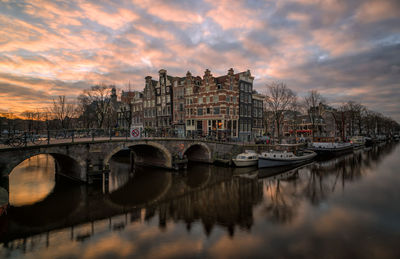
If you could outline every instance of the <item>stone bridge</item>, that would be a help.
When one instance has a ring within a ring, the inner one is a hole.
[[[16,166],[23,161],[31,157],[41,154],[49,154],[53,156],[55,160],[57,174],[65,176],[69,178],[85,182],[88,182],[88,172],[97,168],[99,169],[107,166],[111,157],[120,152],[130,152],[132,164],[140,164],[166,168],[167,169],[176,169],[179,162],[185,157],[190,161],[194,161],[208,163],[213,163],[219,159],[224,159],[229,161],[233,156],[241,152],[245,149],[252,149],[260,151],[268,147],[264,145],[244,145],[236,143],[224,143],[212,141],[203,141],[187,139],[167,139],[163,138],[157,139],[152,139],[130,140],[129,139],[107,140],[84,141],[71,143],[52,143],[45,145],[21,147],[19,148],[6,148],[0,149],[0,176],[7,177]]]

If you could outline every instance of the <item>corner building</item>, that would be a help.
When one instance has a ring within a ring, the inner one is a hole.
[[[186,89],[186,123],[187,135],[195,135],[210,136],[221,139],[238,139],[241,137],[239,126],[240,113],[239,108],[239,83],[243,81],[252,83],[253,77],[251,77],[250,71],[247,71],[235,74],[231,67],[226,75],[215,78],[207,68],[202,78],[192,87]],[[251,125],[251,114],[249,124]],[[251,133],[251,126],[250,127],[250,135]]]
[[[153,129],[157,132],[171,132],[180,136],[185,135],[189,137],[207,137],[232,140],[249,141],[254,133],[252,130],[253,124],[253,78],[249,70],[235,74],[231,67],[225,76],[214,77],[210,70],[206,69],[202,77],[193,75],[188,71],[185,77],[175,77],[167,75],[167,71],[164,69],[159,70],[159,81],[154,80],[149,76],[145,77],[146,83],[143,95],[144,99],[143,103],[144,107],[144,127]]]

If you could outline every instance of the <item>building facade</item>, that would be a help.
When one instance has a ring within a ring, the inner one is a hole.
[[[175,134],[180,137],[184,137],[185,135],[185,89],[184,85],[185,81],[185,78],[175,77],[173,79],[173,86],[172,90],[173,96],[173,104],[172,111],[173,115],[172,120],[172,126],[175,131]]]
[[[248,71],[240,73],[238,78],[239,82],[239,113],[240,111],[239,120],[239,141],[250,141],[252,134],[253,119],[252,118],[253,113],[252,112],[253,103],[252,99],[253,87],[253,83],[254,77],[252,77],[249,70]]]
[[[155,80],[153,80],[151,76],[147,76],[146,78],[145,76],[145,87],[143,93],[143,125],[146,130],[150,131],[154,131],[157,127],[156,106],[155,102],[156,98],[156,87],[158,82]]]
[[[249,70],[235,74],[231,67],[225,76],[214,77],[210,70],[206,69],[203,76],[194,76],[188,71],[185,77],[176,77],[168,75],[165,69],[159,70],[159,81],[153,80],[151,76],[145,77],[145,87],[143,93],[143,118],[142,122],[145,129],[150,129],[162,135],[193,136],[249,141],[252,137],[262,135],[263,131],[263,110],[262,97],[253,97],[253,78]]]
[[[257,93],[258,92],[253,91],[252,98],[252,114],[253,112],[252,119],[252,138],[258,137],[264,135],[264,126],[263,111],[265,96]]]
[[[211,136],[212,138],[227,139],[237,138],[238,136],[238,77],[233,74],[233,69],[229,70],[227,76],[218,77],[214,77],[207,68],[202,78],[190,76],[187,81],[186,92],[186,127],[188,135],[192,135]]]
[[[167,71],[164,69],[159,70],[159,80],[156,86],[155,100],[156,112],[156,124],[157,130],[161,132],[164,135],[168,133],[172,127],[173,116],[172,109],[173,104],[172,81],[173,77],[167,75]]]

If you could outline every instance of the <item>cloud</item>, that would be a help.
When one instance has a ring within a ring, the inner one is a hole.
[[[51,97],[64,93],[75,95],[83,88],[99,82],[112,83],[123,88],[130,81],[133,88],[139,90],[143,88],[143,78],[147,75],[157,76],[158,69],[165,68],[175,75],[184,76],[187,70],[201,76],[207,67],[216,75],[223,75],[232,66],[237,72],[249,69],[256,78],[255,87],[261,89],[271,80],[285,81],[299,93],[315,88],[323,90],[331,100],[354,98],[382,112],[399,118],[400,108],[387,104],[398,96],[398,44],[400,44],[399,7],[398,1],[391,0],[379,1],[372,0],[364,1],[309,0],[271,1],[178,1],[123,0],[119,1],[25,1],[0,3],[0,68],[2,72],[2,83],[43,93]],[[27,102],[20,98],[11,107],[20,107]],[[2,101],[4,109],[11,109],[10,102]],[[35,78],[44,84],[33,84]],[[69,89],[71,85],[77,86],[73,91]],[[1,94],[6,98],[10,91]]]

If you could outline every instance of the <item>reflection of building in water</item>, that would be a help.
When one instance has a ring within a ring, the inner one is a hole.
[[[262,200],[262,187],[257,179],[239,178],[231,178],[227,181],[224,181],[200,190],[191,193],[168,202],[163,203],[158,206],[159,214],[160,226],[164,228],[169,220],[183,220],[187,225],[189,231],[193,222],[198,221],[202,222],[207,236],[211,233],[213,226],[217,224],[226,227],[231,235],[233,235],[235,226],[250,229],[253,223],[253,207]]]
[[[319,161],[288,172],[296,171],[296,176],[286,180],[269,178],[263,180],[264,186],[264,194],[265,198],[263,202],[265,217],[272,221],[282,223],[289,223],[294,220],[298,212],[298,205],[301,204],[301,200],[306,200],[315,206],[318,206],[331,195],[338,191],[343,191],[348,183],[355,181],[372,172],[371,168],[376,167],[383,157],[392,151],[394,147],[390,144],[384,147],[375,147],[372,149],[338,157],[328,160]]]

